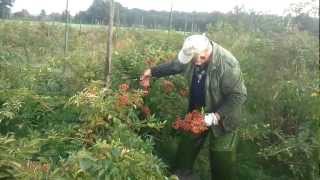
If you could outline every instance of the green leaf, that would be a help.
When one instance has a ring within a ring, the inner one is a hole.
[[[93,167],[95,162],[93,160],[85,158],[86,159],[81,159],[80,162],[80,168],[84,171],[86,171]]]

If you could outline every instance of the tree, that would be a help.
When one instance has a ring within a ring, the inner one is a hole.
[[[13,14],[14,17],[20,19],[27,19],[32,17],[32,16],[26,9],[22,9],[22,10]]]
[[[92,5],[91,6],[88,10],[87,12],[90,17],[91,15],[91,19],[92,23],[97,24],[102,24],[105,19],[106,16],[107,18],[108,3],[102,0],[94,0]]]
[[[38,17],[39,20],[45,20],[47,18],[46,11],[43,9],[42,8],[41,12]]]
[[[55,13],[50,13],[52,14],[48,15],[48,20],[53,21],[63,21],[65,16],[65,14]]]
[[[292,3],[288,11],[287,17],[289,17],[290,18],[287,26],[292,29],[293,28],[289,26],[294,26],[298,28],[300,30],[305,30],[311,32],[316,35],[319,36],[319,6],[318,1],[314,0],[307,0],[297,3]]]
[[[10,8],[12,7],[15,0],[0,0],[0,18],[5,18],[9,16],[10,14]]]
[[[241,29],[251,31],[259,31],[268,32],[272,30],[278,32],[284,29],[284,20],[282,16],[271,15],[253,11],[247,10],[242,6],[236,6],[233,10],[228,13],[213,12],[209,13],[201,12],[190,12],[192,13],[173,11],[156,11],[152,10],[148,11],[135,8],[129,9],[114,1],[114,4],[118,13],[115,14],[117,22],[121,19],[121,25],[129,27],[142,25],[147,28],[152,28],[177,30],[191,32],[206,32],[209,24],[214,26],[226,23],[231,25],[239,30]],[[298,27],[301,30],[307,31],[317,35],[319,31],[319,18],[315,16],[318,12],[318,5],[316,0],[302,0],[308,3],[297,4],[293,4],[290,12],[292,17],[288,23]],[[109,21],[109,0],[94,0],[91,6],[85,11],[81,11],[76,15],[75,19],[81,19],[81,23],[94,24],[107,24]]]

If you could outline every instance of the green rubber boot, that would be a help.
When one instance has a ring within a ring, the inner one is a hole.
[[[225,135],[218,137],[210,137],[210,157],[211,175],[213,180],[235,180],[237,179],[236,174],[236,148],[238,141],[238,136],[236,132],[232,133],[229,133]]]
[[[196,158],[200,151],[204,143],[208,133],[199,136],[195,136],[188,134],[184,134],[181,138],[178,147],[176,155],[176,158],[175,169],[179,171],[188,171],[192,172],[193,166],[195,162]]]

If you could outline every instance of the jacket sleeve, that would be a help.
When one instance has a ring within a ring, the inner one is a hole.
[[[157,77],[158,78],[160,77],[172,75],[182,73],[184,70],[186,66],[186,65],[181,63],[177,60],[174,60],[172,61],[158,65],[158,66],[151,68],[151,73],[153,77]]]
[[[221,83],[221,88],[223,96],[223,101],[221,105],[218,109],[217,111],[221,117],[222,123],[225,129],[228,131],[235,129],[238,125],[240,119],[241,111],[241,105],[246,101],[247,93],[242,77],[240,67],[237,63],[237,65],[233,67],[227,66],[222,76]]]

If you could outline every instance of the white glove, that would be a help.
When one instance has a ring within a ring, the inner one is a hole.
[[[206,124],[208,127],[212,125],[216,126],[217,124],[218,126],[218,120],[217,116],[213,113],[208,113],[210,114],[206,114],[204,120]]]

